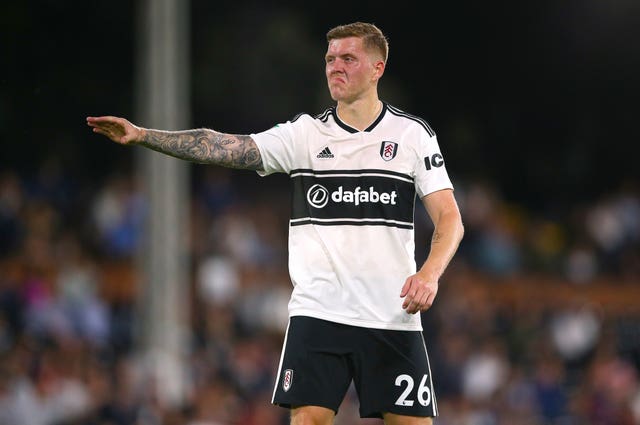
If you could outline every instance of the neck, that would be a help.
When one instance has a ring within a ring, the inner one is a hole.
[[[348,125],[360,131],[362,131],[368,127],[373,123],[380,113],[382,108],[382,103],[376,96],[369,99],[360,99],[353,102],[345,102],[339,101],[336,110],[341,120]]]

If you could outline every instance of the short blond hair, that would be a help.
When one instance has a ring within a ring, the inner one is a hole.
[[[374,51],[380,54],[384,62],[387,62],[389,51],[389,46],[387,38],[379,28],[373,24],[361,22],[355,22],[350,24],[340,25],[329,30],[326,35],[327,41],[328,43],[335,39],[341,39],[351,37],[357,37],[362,39],[365,48],[370,51]]]

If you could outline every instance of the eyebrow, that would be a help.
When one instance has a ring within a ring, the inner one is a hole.
[[[325,59],[329,58],[342,57],[351,57],[355,58],[358,56],[350,52],[345,52],[347,53],[337,54],[327,54],[325,55]]]

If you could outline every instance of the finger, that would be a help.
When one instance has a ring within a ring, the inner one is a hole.
[[[87,117],[87,121],[98,122],[109,122],[114,121],[118,118],[117,117],[111,116],[101,116],[99,117]]]
[[[421,308],[419,303],[414,300],[415,301],[412,301],[406,310],[408,314],[414,314],[418,312]]]
[[[409,302],[406,306],[405,308],[404,306],[405,311],[409,314],[414,314],[415,310],[416,309],[412,306],[414,305],[413,302]]]
[[[408,292],[411,287],[411,278],[407,278],[401,290],[400,296],[401,298],[406,296]]]
[[[433,291],[426,291],[420,296],[419,301],[417,299],[416,302],[419,306],[419,311],[427,311],[432,306],[435,299],[436,293]]]
[[[101,134],[105,136],[110,137],[109,133],[105,130],[99,127],[93,127],[92,131],[96,133]]]
[[[430,301],[429,303],[430,295],[428,292],[425,292],[420,299],[419,306],[419,310],[421,311],[425,311],[429,309],[431,305]]]
[[[404,299],[402,306],[403,309],[407,309],[413,300],[411,295],[409,294],[407,294]]]
[[[429,309],[433,304],[435,300],[436,293],[434,292],[430,292],[432,293],[429,293],[427,298],[424,304],[423,311],[425,311]]]
[[[416,300],[417,308],[418,311],[422,311],[428,307],[429,292],[424,292],[419,295]]]
[[[105,117],[87,117],[87,119],[86,120],[88,124],[93,125],[94,125],[107,122],[109,122],[103,118]]]
[[[429,291],[421,291],[423,292],[416,291],[413,295],[410,300],[407,304],[405,308],[408,313],[413,314],[418,312],[423,311],[429,308],[429,305],[428,305],[430,293]]]
[[[411,304],[415,304],[417,302],[416,299],[416,293],[415,291],[413,292],[409,292],[405,298],[404,302],[403,303],[403,308],[405,308],[405,309],[409,308]]]

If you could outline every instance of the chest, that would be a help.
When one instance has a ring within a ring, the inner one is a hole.
[[[416,157],[410,142],[393,134],[377,132],[376,133],[361,132],[352,134],[330,137],[310,137],[307,141],[305,148],[304,157],[306,163],[304,167],[314,170],[360,170],[375,169],[391,171],[412,175],[412,170],[415,165]]]

